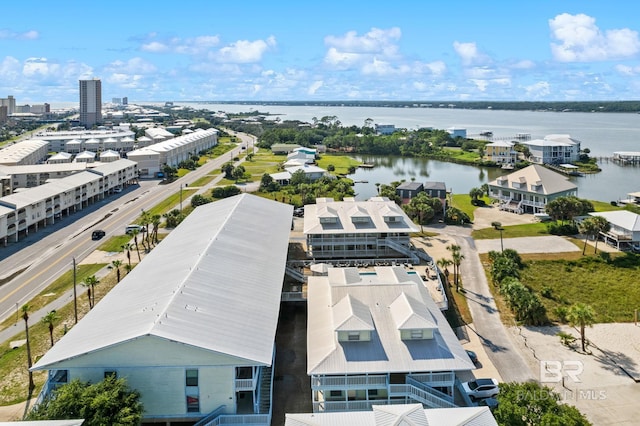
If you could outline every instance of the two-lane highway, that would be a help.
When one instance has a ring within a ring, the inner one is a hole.
[[[100,245],[102,241],[91,241],[91,232],[97,228],[106,231],[106,238],[124,233],[124,228],[138,218],[143,210],[149,210],[170,195],[179,191],[186,183],[194,181],[221,168],[223,164],[241,152],[241,143],[237,148],[214,159],[187,175],[169,184],[161,184],[156,180],[148,181],[144,180],[119,194],[115,194],[65,218],[55,225],[42,228],[36,233],[32,233],[24,241],[11,244],[7,247],[0,247],[0,274],[0,278],[4,278],[16,272],[16,276],[0,287],[0,322],[11,315],[15,315],[16,309],[29,301],[61,275],[72,268],[73,258],[80,262]],[[243,141],[247,142],[246,137],[242,137]]]

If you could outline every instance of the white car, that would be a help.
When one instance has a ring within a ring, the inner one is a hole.
[[[491,378],[482,378],[462,383],[462,386],[466,394],[470,396],[472,400],[486,398],[493,398],[498,395],[499,391],[498,380]]]

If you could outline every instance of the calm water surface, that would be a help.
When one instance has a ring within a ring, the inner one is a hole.
[[[175,103],[199,109],[208,109],[214,111],[241,112],[257,111],[277,114],[283,119],[312,122],[314,117],[320,119],[325,116],[336,116],[344,126],[354,125],[362,126],[368,117],[378,124],[393,124],[399,128],[415,129],[419,127],[431,127],[443,130],[452,127],[466,128],[469,136],[488,130],[492,131],[495,137],[511,138],[517,133],[529,133],[534,138],[541,138],[549,134],[569,134],[582,142],[582,148],[589,148],[593,157],[610,157],[614,151],[640,151],[640,114],[567,113],[524,111],[474,110],[435,108],[334,107],[308,106],[276,106],[225,104]],[[505,173],[499,169],[486,169],[430,160],[395,157],[375,158],[366,157],[366,161],[378,164],[374,169],[359,169],[352,177],[356,180],[367,180],[369,183],[356,183],[357,199],[364,199],[376,194],[375,183],[388,183],[404,179],[410,181],[412,177],[419,181],[443,181],[456,193],[466,193],[470,190]],[[599,166],[604,170],[598,174],[570,178],[578,187],[578,195],[583,198],[605,201],[618,200],[630,192],[640,191],[640,167],[620,166],[603,160]]]

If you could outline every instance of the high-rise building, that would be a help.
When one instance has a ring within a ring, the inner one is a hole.
[[[14,114],[16,111],[16,102],[15,98],[11,95],[10,95],[6,98],[0,98],[0,106],[6,106],[8,109],[7,114],[8,112],[8,115]]]
[[[102,104],[101,79],[92,79],[90,80],[79,80],[80,98],[80,124],[88,128],[90,128],[102,122],[101,108]]]

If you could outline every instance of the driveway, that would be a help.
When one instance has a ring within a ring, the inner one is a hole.
[[[490,251],[501,251],[502,247],[505,249],[515,249],[519,254],[532,253],[555,253],[581,251],[581,249],[566,238],[559,236],[541,236],[537,237],[504,238],[501,243],[501,239],[475,240],[476,249],[478,253],[487,253]]]
[[[534,376],[502,322],[493,297],[473,239],[470,236],[471,228],[467,227],[435,225],[424,229],[440,234],[433,237],[421,237],[414,240],[414,244],[421,246],[436,260],[443,258],[451,258],[446,246],[456,244],[460,246],[464,259],[460,266],[462,276],[468,304],[474,322],[468,326],[468,334],[476,334],[489,358],[504,382],[517,381],[526,381],[534,378]]]

